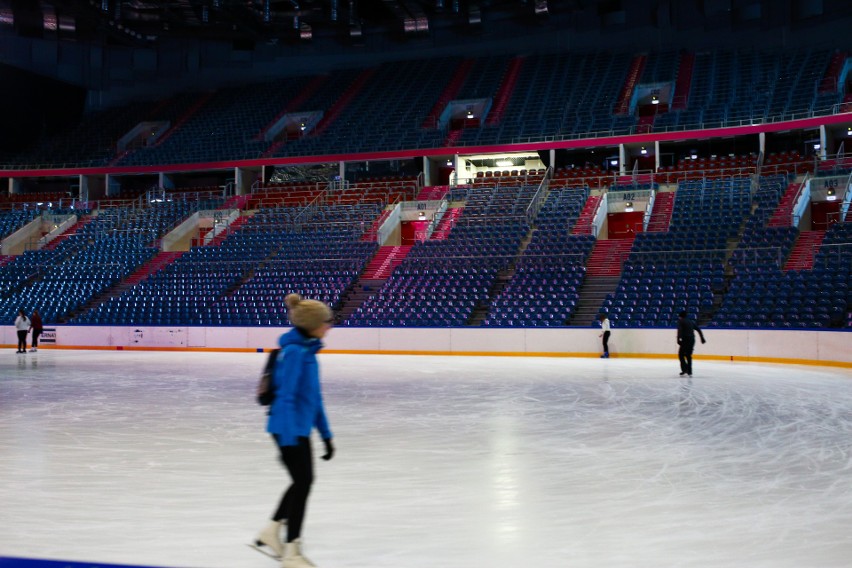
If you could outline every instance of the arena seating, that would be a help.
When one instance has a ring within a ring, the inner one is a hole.
[[[489,293],[501,271],[506,271],[515,259],[522,238],[529,232],[526,211],[536,190],[536,186],[473,186],[454,190],[466,196],[464,211],[447,238],[418,242],[379,290],[364,302],[343,324],[374,326],[433,326],[452,327],[466,325],[477,308],[484,308],[490,298]],[[463,195],[455,195],[452,200],[461,200]]]
[[[622,278],[615,293],[608,297],[601,308],[609,317],[613,324],[628,327],[665,327],[673,325],[679,312],[685,309],[693,318],[706,317],[712,313],[714,302],[714,292],[721,292],[724,286],[726,248],[728,239],[735,238],[751,204],[750,178],[734,178],[684,181],[679,185],[669,231],[664,233],[640,233],[636,237],[632,251],[624,265]]]
[[[77,127],[48,139],[32,151],[0,155],[0,163],[74,166],[197,163],[258,158],[262,156],[298,156],[443,147],[447,129],[422,127],[441,98],[449,69],[459,67],[460,58],[385,63],[375,68],[338,70],[327,77],[299,77],[223,89],[212,93],[180,95],[157,103],[139,103],[86,116]],[[682,58],[693,58],[691,87],[685,106],[673,104],[651,118],[654,130],[707,128],[797,117],[809,112],[827,114],[842,96],[840,89],[818,90],[835,55],[831,50],[803,49],[787,51],[719,50],[684,55],[670,51],[643,53],[644,67],[636,83],[677,82]],[[530,54],[516,70],[515,87],[507,100],[501,100],[501,120],[462,130],[454,145],[487,145],[606,132],[627,133],[636,130],[637,116],[618,108],[619,93],[624,89],[635,57],[631,54],[600,53]],[[463,77],[455,97],[460,100],[492,99],[499,94],[501,82],[513,60],[508,55],[472,58],[470,71]],[[294,139],[275,142],[262,140],[267,129],[283,111],[325,112],[321,128]],[[170,129],[152,144],[120,153],[114,143],[143,120],[169,121]]]

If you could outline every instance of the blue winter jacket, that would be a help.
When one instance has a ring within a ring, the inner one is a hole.
[[[280,336],[279,343],[281,349],[276,364],[273,378],[275,391],[275,398],[271,406],[267,427],[268,432],[276,435],[279,445],[297,445],[297,437],[309,437],[315,426],[324,440],[332,437],[323,405],[316,354],[324,346],[319,339],[306,336],[296,328]]]

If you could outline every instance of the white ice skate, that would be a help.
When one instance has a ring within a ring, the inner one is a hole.
[[[284,544],[281,537],[281,532],[285,524],[279,521],[270,521],[266,527],[260,532],[251,546],[260,552],[277,560],[282,558],[284,551]]]
[[[302,555],[300,538],[285,544],[284,556],[282,561],[281,568],[316,568],[316,565]]]

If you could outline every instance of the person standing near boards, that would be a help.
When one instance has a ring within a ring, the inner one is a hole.
[[[679,346],[678,355],[681,369],[680,376],[687,375],[692,378],[692,356],[695,344],[695,332],[697,331],[700,337],[702,344],[706,343],[703,333],[696,323],[689,319],[686,312],[682,310],[679,314],[677,329],[677,342]]]
[[[292,483],[284,494],[270,522],[257,537],[256,545],[269,547],[276,556],[281,556],[282,568],[307,568],[316,566],[302,554],[300,537],[309,493],[314,479],[312,449],[310,436],[314,428],[318,429],[324,444],[323,460],[331,460],[335,451],[332,441],[332,435],[323,404],[316,353],[323,347],[321,340],[331,328],[333,319],[331,309],[321,301],[303,299],[297,294],[290,294],[285,298],[289,319],[294,328],[279,338],[280,351],[272,375],[272,386],[275,394],[270,406],[267,428],[279,450],[280,458],[290,475]],[[282,544],[280,534],[286,524],[286,541]]]
[[[31,321],[30,329],[32,333],[31,344],[31,352],[37,352],[38,340],[43,331],[43,322],[37,310],[33,310]]]
[[[610,321],[605,313],[599,313],[599,319],[601,323],[601,329],[602,331],[599,337],[602,337],[603,355],[602,353],[601,358],[609,358],[608,341],[610,337],[611,333],[610,328],[611,330]]]
[[[18,349],[15,353],[26,353],[26,348],[27,334],[31,324],[23,309],[20,309],[14,324],[16,328],[18,341]]]

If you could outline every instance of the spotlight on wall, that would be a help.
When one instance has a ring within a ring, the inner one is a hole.
[[[421,211],[420,211],[418,216],[418,220],[420,221],[424,221],[427,219],[426,216],[425,212]]]
[[[835,201],[837,198],[836,193],[834,188],[828,188],[826,192],[826,200],[829,201]]]
[[[819,151],[821,148],[821,144],[819,143],[815,143],[813,144],[813,148],[815,151]]]
[[[651,104],[654,105],[658,105],[660,102],[659,97],[656,95],[652,95],[651,100]]]
[[[847,127],[847,136],[852,136],[852,127]]]
[[[625,209],[624,207],[625,212],[633,212],[633,205],[632,201],[627,201],[625,204]]]
[[[640,152],[641,155],[647,155],[648,152],[646,148],[645,147],[641,147]]]
[[[610,161],[610,165],[613,166],[617,166],[618,164],[618,159],[611,159]]]
[[[466,114],[466,118],[469,119],[475,118],[473,113],[472,110],[468,109]]]
[[[450,159],[449,158],[446,162],[446,165],[450,167],[452,167],[454,165],[452,160]]]

